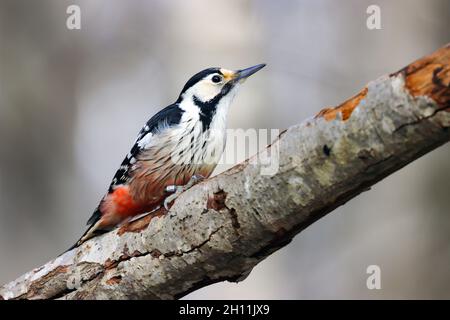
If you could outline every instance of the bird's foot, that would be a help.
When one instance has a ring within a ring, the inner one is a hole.
[[[206,178],[201,175],[193,175],[188,182],[188,183],[182,186],[172,185],[167,186],[164,190],[168,193],[173,193],[164,199],[164,206],[167,211],[169,210],[169,204],[175,200],[180,194]]]

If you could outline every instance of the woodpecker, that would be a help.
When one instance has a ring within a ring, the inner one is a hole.
[[[114,176],[108,190],[87,223],[88,227],[84,234],[71,249],[78,246],[90,238],[109,231],[139,215],[154,211],[162,205],[166,207],[178,194],[198,181],[210,176],[219,161],[224,150],[226,138],[226,123],[229,107],[241,84],[251,75],[263,68],[266,64],[261,64],[248,68],[234,71],[221,68],[208,68],[192,76],[184,86],[176,102],[156,113],[141,129],[133,146],[121,164]]]

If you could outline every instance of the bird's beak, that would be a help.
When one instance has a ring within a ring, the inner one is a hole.
[[[241,82],[264,67],[265,67],[266,64],[259,64],[255,66],[254,66],[244,69],[236,71],[233,81],[239,81]]]

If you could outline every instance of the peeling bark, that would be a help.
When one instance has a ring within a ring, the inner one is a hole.
[[[434,53],[415,62],[400,71],[371,82],[357,95],[337,107],[324,109],[315,117],[284,131],[275,143],[268,147],[272,152],[272,161],[278,154],[279,170],[273,175],[261,175],[262,166],[254,157],[215,177],[201,183],[180,195],[168,213],[163,209],[112,232],[96,238],[7,284],[0,288],[0,299],[175,299],[206,285],[220,281],[240,281],[248,275],[254,266],[270,254],[288,243],[299,232],[326,214],[369,188],[375,183],[450,139],[450,46],[446,45]]]

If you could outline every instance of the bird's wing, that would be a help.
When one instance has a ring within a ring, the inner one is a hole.
[[[144,151],[151,142],[153,136],[158,134],[165,129],[177,124],[180,123],[182,115],[184,111],[176,103],[166,107],[153,116],[144,126],[140,131],[134,144],[130,151],[124,159],[114,176],[108,190],[108,194],[114,191],[117,186],[125,184],[130,181],[133,165],[142,151]],[[100,205],[99,205],[90,218],[87,223],[88,225],[92,225],[101,218]]]

